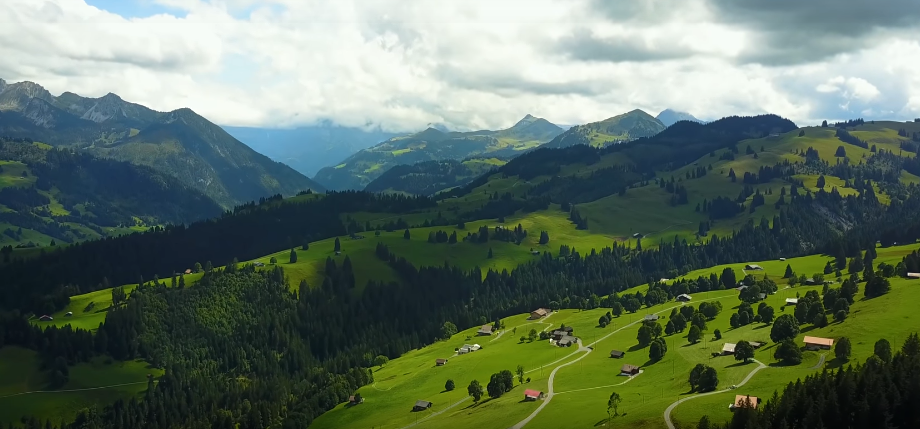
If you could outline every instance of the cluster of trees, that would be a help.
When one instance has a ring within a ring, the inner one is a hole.
[[[816,428],[820,427],[847,428],[887,427],[898,428],[915,427],[920,419],[920,412],[914,399],[920,396],[920,384],[911,381],[920,370],[920,341],[916,334],[912,334],[905,342],[900,351],[893,354],[887,341],[875,345],[877,353],[861,364],[842,366],[835,371],[822,371],[795,383],[789,383],[780,394],[776,393],[757,408],[742,408],[735,410],[729,423],[724,426],[701,421],[697,428],[722,429],[762,429],[788,427]]]
[[[775,309],[762,301],[758,306],[756,315],[750,302],[741,302],[736,313],[732,314],[730,318],[730,326],[736,328],[747,325],[751,323],[762,323],[769,324],[773,322],[775,314]]]
[[[869,149],[868,143],[849,133],[846,129],[842,128],[837,128],[835,136],[840,140],[846,143],[861,147],[865,149]]]
[[[586,216],[582,217],[573,204],[569,215],[569,219],[576,225],[576,229],[583,230],[588,230],[588,219]]]
[[[715,390],[718,386],[719,382],[717,372],[714,367],[699,363],[690,371],[689,378],[689,384],[692,391],[699,392],[706,392]]]
[[[449,235],[445,232],[441,230],[430,232],[428,238],[428,243],[445,243],[452,244],[457,243],[457,235],[455,230]]]

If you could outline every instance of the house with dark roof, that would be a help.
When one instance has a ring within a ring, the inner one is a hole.
[[[616,359],[622,358],[625,356],[625,352],[617,350],[612,350],[610,353],[610,357],[613,358],[618,358]]]
[[[362,396],[358,395],[351,395],[353,396],[349,396],[349,404],[354,405],[360,404],[364,402],[364,398]]]
[[[53,317],[49,315],[44,315],[39,318],[40,321],[52,321],[53,319]]]
[[[480,329],[477,331],[477,335],[484,336],[488,336],[492,335],[492,325],[486,324],[487,325],[482,325]]]
[[[542,399],[546,396],[543,392],[531,389],[525,389],[524,394],[524,401],[535,401],[539,399]]]
[[[530,313],[530,319],[533,320],[539,319],[544,317],[548,315],[550,311],[544,308],[538,308]]]
[[[683,302],[687,302],[691,300],[692,299],[690,295],[686,294],[681,294],[676,297],[677,302],[678,301]]]
[[[577,343],[577,338],[575,337],[570,336],[566,335],[557,341],[557,346],[564,347],[569,347],[572,345]]]
[[[433,404],[431,402],[422,400],[418,400],[415,404],[412,410],[413,411],[423,411],[431,408]]]
[[[438,358],[440,359],[436,359],[436,366],[441,366],[445,365],[448,361],[448,359],[444,359]]]
[[[754,264],[749,264],[745,266],[745,270],[763,270],[763,269],[760,265]]]
[[[631,376],[639,374],[639,372],[640,368],[637,366],[629,364],[624,364],[621,368],[620,376],[621,375]]]

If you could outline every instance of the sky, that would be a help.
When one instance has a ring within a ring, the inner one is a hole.
[[[667,107],[706,119],[773,112],[803,125],[853,118],[909,120],[920,116],[920,0],[653,0],[631,1],[583,0],[57,0],[1,0],[0,5],[0,77],[9,83],[27,80],[38,83],[56,95],[66,91],[96,98],[112,91],[127,100],[162,111],[188,107],[221,125],[280,127],[307,125],[324,120],[347,126],[379,127],[388,131],[420,130],[432,122],[456,129],[505,128],[528,114],[569,125],[596,121],[638,108],[655,115]]]

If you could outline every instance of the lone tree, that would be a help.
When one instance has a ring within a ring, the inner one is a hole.
[[[295,250],[295,249],[292,248],[290,252],[290,263],[292,263],[292,264],[297,262],[297,254]]]
[[[840,145],[842,146],[838,146],[837,151],[836,149],[835,157],[846,157],[846,151],[844,147],[845,146]]]
[[[548,233],[545,231],[541,231],[540,239],[539,240],[539,244],[543,245],[544,244],[548,244],[550,239]]]
[[[482,397],[483,393],[483,388],[477,380],[473,380],[468,387],[468,394],[473,397],[474,402],[478,402]]]
[[[441,328],[441,338],[446,340],[450,338],[450,337],[458,332],[456,325],[449,321],[445,321]]]
[[[455,388],[455,384],[453,380],[451,379],[446,380],[445,389],[447,391],[453,391]]]
[[[411,236],[409,229],[407,228],[404,233],[403,238],[407,240],[408,240],[412,237]]]
[[[792,339],[788,339],[781,342],[777,349],[773,357],[788,365],[796,365],[801,363],[802,359],[802,352]]]
[[[849,360],[851,353],[851,344],[850,340],[846,337],[842,337],[836,342],[834,351],[836,359],[845,362]]]
[[[816,184],[819,189],[823,189],[825,187],[826,181],[825,177],[823,174],[818,177],[817,182]]]
[[[516,373],[518,377],[519,384],[523,384],[524,382],[524,368],[522,365],[518,365],[516,369]]]
[[[783,278],[792,278],[794,277],[794,273],[791,267],[791,265],[787,264]]]
[[[886,363],[890,363],[892,358],[892,350],[889,341],[883,338],[877,341],[874,346],[874,354],[879,357],[882,361]]]
[[[746,363],[754,357],[754,349],[752,345],[747,341],[741,339],[736,345],[734,354],[735,360],[740,360]]]
[[[379,367],[381,367],[385,366],[388,362],[389,361],[388,357],[387,357],[383,355],[378,355],[374,360],[374,364]]]
[[[689,331],[687,337],[687,338],[690,343],[694,343],[694,344],[700,341],[701,337],[701,332],[698,326],[692,326]]]
[[[611,417],[611,411],[613,416],[618,416],[618,407],[621,402],[621,396],[616,392],[612,392],[608,400],[607,408],[608,416],[608,421]]]
[[[788,340],[792,340],[798,335],[800,331],[798,323],[794,315],[787,314],[783,314],[775,320],[772,327],[770,336],[772,341],[779,343]]]
[[[273,264],[277,264],[277,258],[273,256],[270,259],[270,264],[275,265]]]
[[[341,246],[340,239],[337,237],[334,242],[334,251],[339,252],[337,251],[341,251]]]

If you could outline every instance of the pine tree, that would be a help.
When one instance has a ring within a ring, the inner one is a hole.
[[[290,252],[290,263],[292,263],[292,264],[297,262],[297,254],[294,248],[292,248]]]

